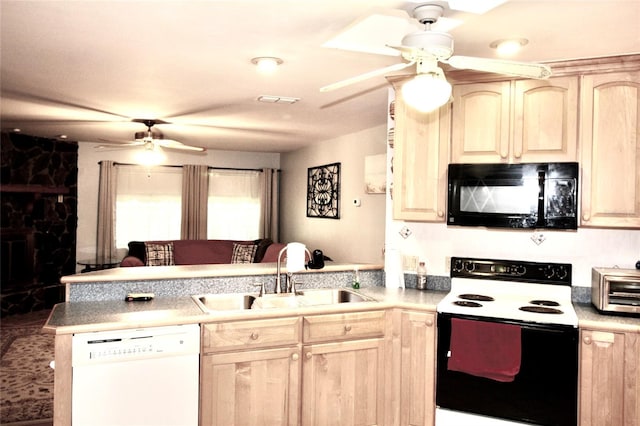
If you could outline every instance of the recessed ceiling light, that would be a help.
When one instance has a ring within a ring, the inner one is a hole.
[[[496,49],[499,56],[509,56],[513,55],[519,51],[522,47],[528,44],[528,40],[523,38],[517,39],[507,39],[497,40],[491,43],[489,47]]]
[[[270,74],[276,71],[277,67],[283,63],[282,59],[275,57],[256,57],[251,59],[251,63],[257,66],[259,72],[266,74]]]
[[[21,129],[19,128],[14,128],[13,127],[12,132],[16,133],[20,133],[21,131]]]

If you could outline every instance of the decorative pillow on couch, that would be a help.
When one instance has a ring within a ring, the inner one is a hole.
[[[169,266],[175,264],[174,257],[174,246],[172,241],[167,243],[145,243],[146,257],[146,266]]]
[[[232,256],[231,263],[253,263],[254,257],[257,249],[257,245],[253,244],[241,244],[233,243],[233,252]]]

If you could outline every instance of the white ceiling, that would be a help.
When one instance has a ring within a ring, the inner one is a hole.
[[[386,115],[387,81],[381,76],[333,92],[319,93],[321,86],[401,61],[396,57],[325,48],[320,46],[358,20],[374,14],[404,16],[400,9],[414,7],[416,2],[373,0],[94,1],[25,1],[3,0],[0,5],[1,23],[1,122],[3,131],[17,127],[29,135],[49,137],[65,134],[78,141],[130,140],[136,131],[145,130],[142,124],[129,122],[133,118],[159,118],[171,122],[157,127],[168,138],[213,149],[270,152],[287,152],[309,144],[385,123]],[[444,16],[462,19],[463,23],[449,32],[454,36],[456,55],[496,57],[489,44],[498,38],[525,37],[530,42],[514,60],[545,61],[635,53],[640,51],[640,0],[557,0],[535,1],[512,0],[480,16],[448,10]],[[277,56],[285,61],[274,76],[259,75],[249,60],[258,56]],[[255,99],[262,94],[301,98],[297,104],[264,104]],[[397,45],[402,34],[381,27],[374,35]]]

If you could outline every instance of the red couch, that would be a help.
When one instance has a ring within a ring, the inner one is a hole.
[[[129,248],[128,253],[121,262],[120,267],[172,265],[217,264],[270,262],[275,251],[285,245],[273,244],[270,238],[245,241],[223,240],[181,240],[159,241],[132,241],[128,244]],[[269,252],[269,256],[265,257],[270,246],[277,246]],[[277,258],[277,250],[274,254]]]

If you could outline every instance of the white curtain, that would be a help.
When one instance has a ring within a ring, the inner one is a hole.
[[[258,171],[242,170],[212,169],[209,173],[208,221],[207,234],[207,239],[226,239],[245,240],[256,239],[260,237],[260,177],[262,173]]]
[[[182,171],[180,167],[155,167],[149,172],[148,168],[130,165],[121,165],[118,169],[118,188],[116,202],[116,237],[117,247],[126,248],[129,241],[170,240],[180,239],[181,225],[181,209]]]

